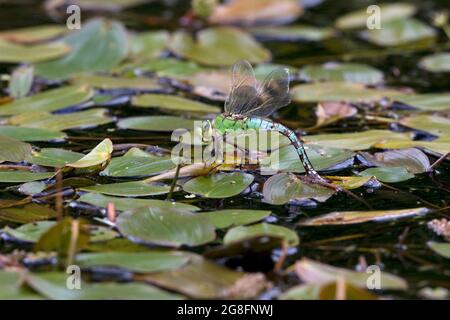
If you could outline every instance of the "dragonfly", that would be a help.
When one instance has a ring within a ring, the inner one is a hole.
[[[290,76],[288,68],[279,68],[273,71],[260,83],[257,82],[252,66],[248,61],[242,60],[235,63],[232,68],[232,79],[231,88],[225,102],[224,113],[217,116],[211,121],[206,119],[202,124],[202,135],[204,141],[209,141],[215,132],[223,136],[229,132],[244,131],[249,129],[275,131],[287,137],[298,153],[299,159],[305,169],[306,175],[311,178],[318,181],[323,181],[323,180],[312,165],[305,150],[303,143],[299,140],[295,132],[282,124],[273,121],[267,118],[275,111],[287,105],[291,102],[289,91]]]

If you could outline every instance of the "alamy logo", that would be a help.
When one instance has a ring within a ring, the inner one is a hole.
[[[77,5],[71,5],[67,7],[66,12],[66,13],[71,15],[66,19],[66,25],[69,30],[77,30],[81,29],[81,8]]]
[[[75,265],[69,265],[66,270],[66,273],[70,275],[66,278],[66,285],[67,289],[72,290],[81,290],[81,270],[79,266]]]
[[[367,18],[366,22],[366,25],[369,30],[380,29],[381,29],[381,8],[377,5],[370,5],[369,7],[368,5],[366,12],[371,15]]]
[[[369,290],[380,290],[381,288],[381,270],[379,266],[375,265],[371,265],[367,267],[366,272],[367,273],[371,275],[368,277],[366,281],[366,285]]]

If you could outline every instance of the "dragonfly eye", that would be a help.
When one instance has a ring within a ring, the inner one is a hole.
[[[202,138],[203,142],[207,142],[211,141],[212,135],[212,126],[210,121],[209,120],[205,120],[202,125]]]

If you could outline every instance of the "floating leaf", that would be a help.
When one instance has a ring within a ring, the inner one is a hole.
[[[448,259],[450,259],[450,243],[441,243],[430,241],[428,242],[427,243],[428,247],[438,254]]]
[[[13,117],[8,120],[10,124],[15,124],[20,126],[53,130],[58,131],[76,128],[85,128],[92,127],[112,122],[114,120],[107,115],[107,109],[92,109],[89,110],[65,114],[51,114],[44,112],[33,112],[26,114],[18,115]]]
[[[14,115],[22,113],[27,113],[35,111],[46,112],[51,112],[80,104],[92,98],[93,92],[88,86],[68,86],[46,91],[24,98],[12,102],[1,106],[0,109],[0,115]]]
[[[53,221],[38,221],[36,222],[28,223],[18,227],[18,228],[13,229],[9,227],[5,227],[2,231],[11,237],[17,240],[33,243],[33,242],[37,242],[40,237],[52,227],[56,223]]]
[[[392,89],[381,89],[367,88],[365,85],[358,83],[334,82],[327,82],[308,84],[302,84],[294,86],[291,91],[292,98],[296,102],[307,102],[330,101],[361,102],[372,102],[400,94],[399,92]]]
[[[43,206],[35,204],[27,204],[22,206],[18,206],[0,209],[0,220],[12,222],[25,224],[26,223],[40,221],[54,218],[58,215],[53,209]]]
[[[0,273],[0,300],[22,300],[20,299],[28,300],[41,299],[40,296],[31,291],[24,287],[22,282],[24,275],[23,273],[10,271],[5,271],[1,270]]]
[[[373,273],[358,272],[342,268],[335,267],[308,259],[304,258],[295,264],[295,269],[298,276],[306,283],[321,284],[326,284],[330,282],[335,282],[339,277],[344,278],[345,281],[359,288],[366,288],[372,274]],[[380,277],[381,290],[407,290],[407,285],[406,281],[399,277],[383,271],[379,273]]]
[[[254,179],[253,175],[239,172],[235,172],[233,173],[218,173],[194,178],[190,180],[183,185],[183,190],[186,192],[197,194],[207,198],[225,198],[234,196],[239,194],[247,188],[252,183]]]
[[[301,40],[312,41],[319,41],[328,39],[334,35],[333,29],[329,28],[321,28],[313,26],[303,25],[288,25],[290,26],[272,27],[259,27],[251,29],[251,31],[255,36],[270,40],[289,41],[297,41]]]
[[[66,134],[62,132],[55,131],[44,129],[34,128],[30,128],[14,126],[10,126],[2,125],[0,128],[0,135],[10,137],[22,141],[45,141],[62,140],[66,138]]]
[[[383,152],[379,152],[372,155],[366,152],[360,153],[370,165],[382,167],[404,167],[408,172],[416,174],[426,172],[430,166],[429,158],[421,151],[415,148],[411,148],[405,149],[394,150]]]
[[[70,53],[63,58],[36,65],[36,74],[46,78],[57,79],[63,79],[77,73],[86,72],[95,72],[108,71],[119,63],[127,55],[127,38],[126,31],[120,22],[113,22],[96,19],[84,24],[81,30],[68,34],[61,40],[72,48]]]
[[[176,167],[176,163],[169,157],[150,157],[134,156],[126,155],[124,156],[112,159],[112,160],[109,164],[101,173],[103,175],[115,177],[126,177],[149,176],[157,174],[162,172],[167,171]]]
[[[259,210],[233,209],[228,209],[219,211],[203,212],[199,214],[206,217],[214,224],[215,228],[222,229],[237,226],[249,224],[259,221],[265,218],[271,214],[271,211]]]
[[[40,172],[20,171],[0,171],[0,182],[9,183],[24,182],[35,181],[39,180],[48,179],[54,176],[55,172]]]
[[[217,27],[203,30],[197,33],[195,41],[187,32],[179,31],[174,33],[169,44],[171,51],[180,56],[208,66],[230,66],[238,60],[243,59],[247,60],[252,63],[260,63],[270,59],[270,52],[264,48],[258,43],[247,33],[239,29],[228,27]]]
[[[422,208],[417,208],[394,210],[359,211],[353,211],[333,212],[313,218],[305,220],[300,222],[300,225],[312,226],[333,225],[342,225],[363,223],[372,221],[381,222],[394,220],[402,218],[424,215],[429,212],[429,209],[421,207]]]
[[[372,182],[373,184],[372,177],[370,176],[361,176],[363,177],[355,176],[327,176],[326,178],[331,181],[333,185],[341,187],[345,189],[356,189],[361,187],[367,184],[371,185]]]
[[[300,78],[308,82],[325,81],[329,81],[368,84],[375,84],[383,81],[383,73],[380,71],[368,65],[355,63],[340,63],[330,62],[322,65],[308,65],[301,69]]]
[[[429,111],[444,111],[450,109],[450,94],[442,93],[430,93],[428,94],[416,94],[398,95],[391,98],[395,101],[398,101],[402,103],[422,110]]]
[[[413,18],[407,18],[403,19],[397,19],[383,23],[382,28],[363,31],[362,36],[370,42],[380,46],[398,46],[420,41],[432,39],[436,36],[436,31],[431,27],[420,21]]]
[[[352,285],[348,283],[344,283],[344,290],[337,288],[337,281],[326,284],[304,284],[296,286],[283,293],[280,297],[281,300],[334,300],[338,299],[353,300],[376,300],[377,296],[367,291]],[[339,297],[337,291],[340,296]]]
[[[86,253],[78,254],[76,258],[76,262],[81,268],[100,267],[113,267],[141,273],[163,271],[177,269],[186,264],[190,260],[180,252],[147,251],[145,252],[112,252],[90,253]]]
[[[81,290],[74,290],[67,287],[68,276],[66,273],[50,272],[43,273],[38,273],[28,274],[26,277],[27,284],[46,298],[57,300],[123,300],[127,299],[134,300],[163,300],[168,299],[173,300],[182,298],[181,296],[164,291],[153,286],[135,283],[116,283],[112,282],[92,283],[81,282]]]
[[[376,168],[370,168],[363,171],[358,174],[364,176],[373,176],[377,178],[377,180],[384,182],[392,183],[405,181],[414,178],[414,174],[409,172],[405,167],[380,167]]]
[[[10,96],[16,99],[19,99],[27,96],[30,91],[33,81],[34,69],[30,66],[20,66],[13,71],[9,84],[8,89]]]
[[[82,187],[81,190],[86,191],[105,194],[109,195],[122,196],[143,196],[158,195],[168,193],[170,190],[170,186],[165,184],[159,183],[148,183],[144,181],[133,181],[131,182],[126,182],[98,185],[86,187]]]
[[[200,209],[195,206],[179,202],[166,201],[162,200],[150,199],[145,199],[123,198],[117,197],[107,196],[100,194],[90,193],[86,193],[81,196],[77,201],[89,203],[96,206],[103,207],[107,207],[108,203],[113,203],[116,210],[122,211],[134,209],[142,207],[158,208],[165,209],[169,209],[173,208],[176,209],[193,211],[197,211]]]
[[[193,298],[204,299],[224,298],[245,299],[256,297],[268,284],[264,277],[259,274],[246,274],[234,271],[217,264],[209,261],[200,256],[192,255],[191,262],[182,268],[177,270],[158,273],[153,273],[137,276],[138,280],[145,281],[173,291],[179,292]]]
[[[209,21],[214,24],[226,24],[253,25],[266,23],[267,24],[287,23],[296,19],[303,11],[300,2],[289,0],[233,0],[219,5],[215,6],[213,12],[209,17]]]
[[[72,3],[80,6],[84,10],[103,11],[101,10],[110,11],[118,11],[126,9],[137,6],[146,2],[148,0],[73,0]]]
[[[111,156],[113,149],[113,145],[110,139],[105,139],[101,142],[93,149],[86,155],[80,159],[74,162],[66,165],[66,166],[77,168],[84,168],[93,166],[101,164],[109,160]]]
[[[8,161],[13,162],[21,162],[30,155],[32,150],[30,144],[21,142],[15,139],[0,135],[0,162]],[[0,133],[1,135],[1,130]]]
[[[289,246],[297,246],[300,241],[298,236],[296,232],[292,230],[282,226],[264,223],[260,223],[255,225],[247,226],[241,226],[235,227],[229,230],[226,234],[223,240],[224,244],[228,244],[245,240],[251,238],[264,236],[277,237],[281,238],[286,241]]]
[[[424,69],[431,72],[450,72],[450,54],[449,52],[446,52],[442,53],[438,53],[426,56],[419,61],[419,65]]]
[[[171,132],[177,129],[192,129],[194,126],[194,120],[171,116],[141,116],[139,117],[130,117],[119,121],[117,124],[118,127],[124,129],[128,129],[148,131],[167,132]]]
[[[155,58],[159,57],[168,44],[170,37],[170,33],[164,30],[159,31],[155,31],[145,32],[134,35],[131,39],[130,50],[133,57],[145,59]]]
[[[63,149],[53,148],[44,148],[37,152],[33,153],[31,161],[33,163],[42,166],[55,167],[60,168],[65,166],[70,163],[73,163],[84,157],[84,154]]]
[[[81,74],[73,77],[71,82],[78,85],[83,85],[91,87],[98,88],[104,90],[108,90],[129,89],[135,91],[159,91],[162,89],[157,80],[141,77],[117,77],[102,75],[85,74]]]
[[[320,201],[325,201],[332,196],[335,192],[334,190],[315,184],[306,183],[302,181],[293,174],[280,173],[271,177],[265,182],[263,190],[264,201],[271,204],[280,205],[288,202],[291,200],[298,200],[311,198]]]
[[[396,139],[394,136],[393,139],[388,139],[380,141],[374,144],[373,147],[377,148],[388,149],[401,149],[415,147],[421,148],[432,151],[432,152],[440,154],[446,154],[450,149],[450,139],[447,137],[445,137],[431,141],[422,141],[418,140],[410,141],[402,139]]]
[[[403,133],[397,133],[386,130],[367,130],[367,131],[348,133],[329,134],[317,135],[311,135],[304,138],[311,144],[316,144],[322,146],[333,147],[338,146],[342,148],[353,150],[365,150],[375,146],[377,143],[392,139],[409,142],[411,141],[409,134]]]
[[[216,113],[222,112],[220,108],[196,101],[191,100],[176,96],[171,95],[149,94],[144,95],[136,96],[132,98],[132,105],[139,107],[156,107],[164,110],[186,112]]]
[[[47,186],[45,182],[40,181],[36,181],[34,182],[27,182],[21,185],[18,189],[19,192],[23,194],[30,195],[34,195],[34,194],[42,192]]]
[[[67,54],[70,50],[69,46],[61,42],[48,43],[42,44],[32,45],[26,46],[7,41],[0,39],[0,62],[5,63],[22,63],[25,61],[31,63],[40,62],[50,60],[61,57]]]
[[[416,8],[413,4],[405,3],[394,3],[390,4],[388,3],[386,4],[382,4],[378,6],[380,11],[379,10],[380,22],[381,26],[384,27],[384,24],[390,21],[395,20],[402,18],[407,18],[415,14]],[[374,12],[368,10],[368,8],[363,8],[365,9],[358,10],[348,13],[336,20],[335,26],[340,29],[350,29],[363,28],[367,26],[368,20]]]
[[[316,111],[316,115],[317,119],[316,127],[323,126],[333,123],[345,118],[352,117],[357,114],[358,110],[354,107],[348,103],[332,102],[323,102],[318,104]]]
[[[430,115],[412,115],[414,116],[407,117],[400,120],[400,123],[405,126],[416,129],[429,132],[435,135],[439,136],[446,135],[450,135],[450,119],[442,117]]]
[[[195,246],[205,244],[214,240],[215,236],[214,227],[208,219],[200,215],[185,211],[173,209],[149,208],[139,208],[121,214],[117,219],[116,225],[120,232],[126,237],[135,242],[160,245],[178,247],[182,245]]]
[[[186,61],[173,58],[160,58],[156,59],[150,59],[140,63],[132,64],[129,66],[125,66],[125,68],[130,68],[132,69],[137,68],[142,71],[147,72],[152,72],[156,73],[159,77],[166,77],[181,78],[184,80],[189,80],[186,77],[190,76],[202,71],[208,70],[210,69],[200,66],[192,61]]]
[[[32,43],[44,41],[52,39],[62,34],[68,30],[65,26],[54,24],[56,25],[41,25],[23,28],[18,29],[8,30],[0,32],[0,39],[6,40],[19,43]]]

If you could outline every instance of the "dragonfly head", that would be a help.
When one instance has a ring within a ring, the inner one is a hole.
[[[204,143],[208,143],[211,142],[213,133],[213,130],[211,122],[208,120],[204,120],[202,124],[202,140]]]

